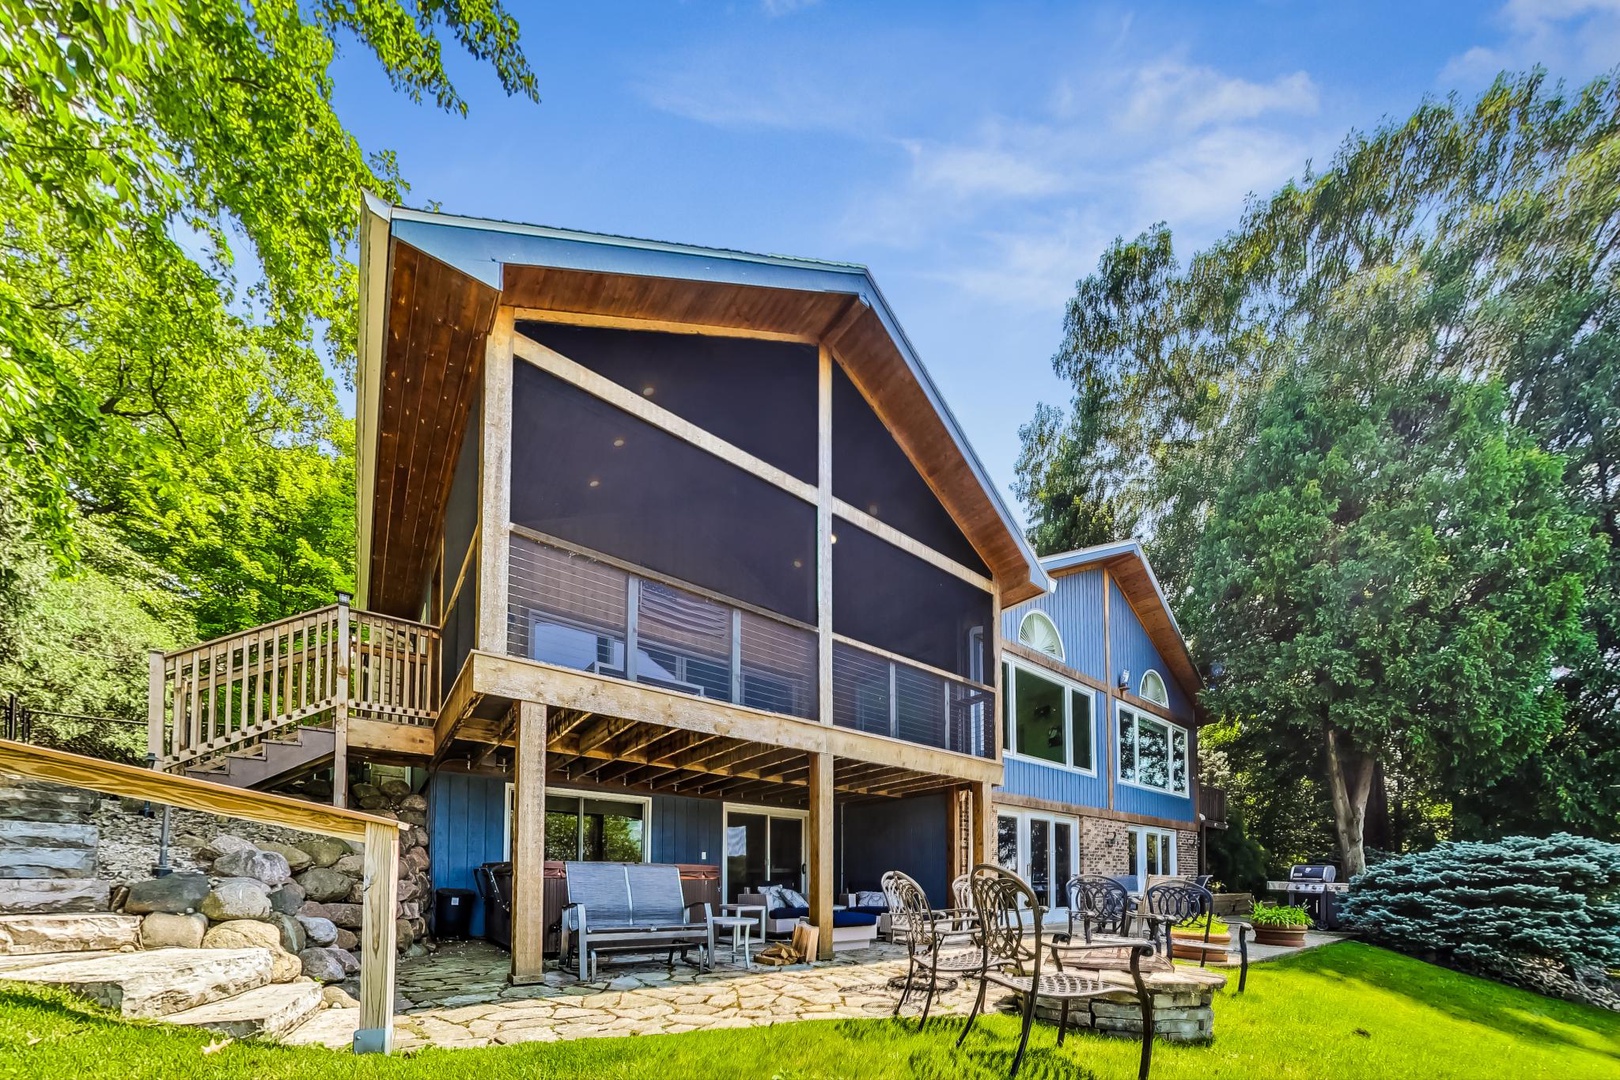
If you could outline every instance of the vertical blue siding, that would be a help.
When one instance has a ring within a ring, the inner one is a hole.
[[[1004,640],[1017,641],[1019,626],[1025,614],[1032,610],[1040,610],[1052,619],[1063,641],[1066,665],[1099,680],[1107,680],[1103,643],[1102,595],[1102,574],[1100,570],[1087,570],[1054,578],[1054,591],[1006,609],[1003,614],[1002,631]]]
[[[1057,768],[1019,758],[1007,757],[1004,762],[1003,790],[1009,793],[1085,807],[1105,808],[1107,803],[1107,783],[1105,775],[1089,776],[1067,769]],[[1099,743],[1098,758],[1106,755],[1107,743]]]
[[[675,796],[653,795],[649,860],[664,863],[680,863],[720,865],[723,853],[723,804],[718,800]]]
[[[899,799],[847,804],[842,813],[842,855],[839,891],[878,888],[882,873],[897,869],[914,878],[937,907],[949,906],[948,855],[950,810],[948,794],[938,793]]]
[[[473,869],[486,862],[500,861],[504,858],[505,783],[502,779],[451,773],[436,773],[428,787],[430,847],[434,888],[476,889]],[[482,936],[484,929],[482,902],[475,902],[471,931],[474,936]]]
[[[1150,667],[1164,679],[1169,694],[1169,707],[1172,715],[1185,725],[1193,723],[1195,714],[1189,701],[1151,640],[1117,585],[1110,582],[1110,646],[1114,671],[1108,684],[1113,685],[1120,670],[1129,670],[1131,678],[1130,691],[1139,692],[1140,678]]]

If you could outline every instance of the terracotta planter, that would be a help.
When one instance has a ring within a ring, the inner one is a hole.
[[[1172,928],[1172,953],[1175,958],[1194,960],[1204,959],[1211,960],[1218,959],[1220,953],[1228,948],[1231,940],[1230,932],[1211,933],[1206,950],[1202,930]]]
[[[1289,947],[1302,947],[1305,943],[1306,927],[1268,927],[1255,925],[1253,929],[1253,939],[1258,944]]]

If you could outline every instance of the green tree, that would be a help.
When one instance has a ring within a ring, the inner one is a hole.
[[[1288,741],[1315,739],[1323,757],[1341,862],[1349,875],[1364,869],[1363,828],[1375,766],[1396,756],[1452,788],[1498,778],[1537,751],[1561,722],[1566,699],[1553,688],[1553,668],[1585,645],[1581,617],[1590,557],[1590,524],[1568,504],[1561,461],[1505,421],[1505,397],[1499,386],[1424,376],[1374,387],[1359,372],[1349,378],[1318,373],[1279,381],[1260,414],[1256,436],[1217,502],[1196,554],[1190,615],[1202,653],[1222,658],[1223,672],[1208,698],[1218,712]],[[1390,344],[1370,335],[1362,340],[1375,355]]]

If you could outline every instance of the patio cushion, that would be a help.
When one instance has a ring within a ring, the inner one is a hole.
[[[852,907],[845,909],[851,912],[855,913],[871,915],[877,917],[888,914],[890,910],[886,904],[882,905],[865,905]]]
[[[848,909],[835,909],[833,913],[833,927],[874,926],[880,917],[876,914]],[[808,907],[786,907],[773,909],[769,913],[771,919],[795,919],[808,917]]]
[[[774,920],[787,919],[794,919],[809,916],[808,907],[775,907],[769,910],[769,917]]]

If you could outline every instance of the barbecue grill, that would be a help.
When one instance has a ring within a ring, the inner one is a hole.
[[[1348,884],[1336,881],[1336,866],[1329,864],[1295,864],[1290,869],[1288,881],[1267,881],[1268,890],[1285,894],[1289,904],[1304,907],[1310,914],[1317,928],[1331,930],[1339,927],[1338,906],[1340,898],[1348,892]]]

